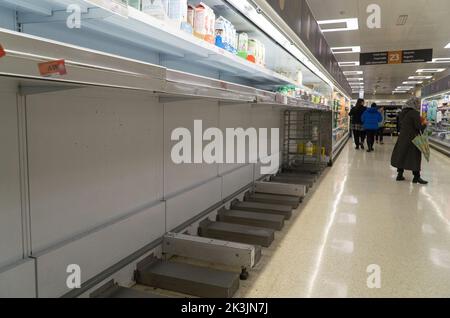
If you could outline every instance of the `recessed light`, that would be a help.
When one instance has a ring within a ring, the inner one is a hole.
[[[342,73],[346,76],[353,75],[362,75],[363,73],[363,71],[345,71]]]
[[[421,84],[424,82],[422,81],[406,81],[401,84],[404,84],[408,85],[413,84]]]
[[[433,77],[431,76],[411,76],[407,79],[416,80],[426,79],[430,79]]]
[[[358,61],[353,61],[349,62],[339,62],[339,66],[342,67],[347,67],[360,66],[360,62]]]
[[[358,20],[357,18],[349,18],[347,19],[341,19],[325,20],[317,21],[317,22],[321,27],[322,32],[329,32],[348,31],[357,30],[359,29]],[[327,25],[331,25],[331,27],[327,28],[322,27]]]
[[[437,73],[442,72],[446,70],[445,68],[438,68],[434,69],[420,69],[415,72],[417,73]]]
[[[347,78],[348,81],[362,81],[365,79],[363,78]]]
[[[408,17],[408,15],[400,15],[397,20],[397,21],[396,25],[401,26],[406,24]]]
[[[437,64],[446,63],[450,63],[450,58],[433,58],[432,61],[426,62],[429,63]]]
[[[449,43],[443,48],[450,49],[450,43]]]
[[[334,54],[338,54],[353,53],[360,53],[361,51],[361,47],[359,46],[351,46],[347,47],[337,47],[331,48]]]

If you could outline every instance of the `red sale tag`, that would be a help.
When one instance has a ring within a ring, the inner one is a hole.
[[[67,73],[65,62],[64,60],[58,60],[54,61],[46,62],[38,64],[40,73],[42,76],[61,75],[66,75]]]
[[[6,54],[5,50],[4,49],[0,43],[0,58],[4,57]]]

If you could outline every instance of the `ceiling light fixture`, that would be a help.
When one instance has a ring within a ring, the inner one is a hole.
[[[407,79],[415,80],[430,79],[433,77],[431,76],[411,76]]]
[[[434,69],[420,69],[415,72],[417,73],[438,73],[442,72],[446,70],[445,68],[438,68]]]
[[[339,62],[339,66],[342,67],[347,67],[360,66],[360,62],[358,61],[353,61],[349,62]]]
[[[349,18],[347,19],[339,19],[325,20],[317,21],[317,22],[321,27],[322,32],[329,32],[348,31],[357,30],[359,29],[358,20],[357,18]],[[323,28],[325,27],[322,27],[327,25],[333,25],[329,28]],[[340,25],[345,25],[345,27],[340,27]]]
[[[396,25],[401,26],[405,25],[407,21],[409,16],[407,15],[400,15],[397,20],[397,21]]]
[[[346,79],[350,82],[351,81],[362,81],[365,79],[363,78],[348,78]]]
[[[331,48],[334,54],[338,54],[353,53],[360,53],[361,51],[361,47],[359,46],[350,46],[346,47],[337,47]]]
[[[426,62],[429,63],[437,64],[444,63],[450,63],[450,58],[433,58],[432,61]]]
[[[404,84],[408,85],[415,84],[413,85],[417,84],[421,84],[424,82],[422,81],[406,81],[401,84]]]
[[[363,71],[345,71],[342,73],[346,76],[353,75],[362,75],[363,73]]]
[[[449,43],[443,48],[450,49],[450,43]]]

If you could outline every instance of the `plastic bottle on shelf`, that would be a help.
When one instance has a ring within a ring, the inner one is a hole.
[[[257,40],[255,39],[249,39],[248,42],[248,49],[247,60],[251,62],[256,63],[257,44]]]
[[[248,51],[248,34],[244,32],[240,33],[239,32],[238,41],[238,53],[237,51],[238,56],[243,57],[241,58],[247,59]]]
[[[301,70],[299,70],[298,72],[297,70],[296,78],[297,84],[300,86],[304,85],[303,84],[303,74]]]
[[[314,150],[314,146],[312,142],[310,141],[308,141],[306,145],[305,150],[307,156],[313,156]]]
[[[312,140],[314,141],[318,141],[319,137],[319,131],[317,126],[313,126],[312,131]]]
[[[231,31],[230,46],[230,52],[234,53],[232,54],[237,54],[237,46],[236,35],[237,33],[235,27],[230,22],[231,27]]]
[[[297,150],[298,154],[304,154],[305,152],[305,144],[302,142],[301,142],[297,144]]]

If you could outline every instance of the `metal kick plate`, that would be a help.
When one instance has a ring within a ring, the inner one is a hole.
[[[245,201],[250,202],[254,202],[274,204],[278,204],[283,205],[290,206],[293,208],[297,208],[302,200],[298,197],[296,196],[276,195],[272,194],[256,193],[247,193],[244,198]]]
[[[242,243],[259,245],[265,247],[269,247],[274,239],[274,230],[244,225],[234,224],[222,222],[214,222],[207,220],[207,222],[200,222],[199,232],[201,236]]]
[[[313,184],[316,182],[311,179],[306,179],[301,177],[297,178],[286,177],[280,176],[273,176],[275,177],[271,177],[271,181],[278,183],[297,184],[303,185],[309,188],[311,188],[315,185]]]
[[[232,209],[246,211],[260,213],[266,213],[278,215],[282,215],[285,219],[289,219],[292,215],[292,207],[290,206],[275,204],[271,204],[255,202],[248,202],[235,201],[231,207]]]
[[[280,183],[270,182],[255,182],[255,192],[259,193],[274,194],[285,195],[296,196],[302,198],[306,195],[306,186],[302,185]]]
[[[258,246],[214,239],[176,233],[168,233],[164,236],[162,248],[164,254],[180,256],[212,263],[217,264],[221,264],[239,268],[252,268],[257,263],[261,248]]]
[[[140,284],[194,296],[209,298],[229,298],[233,296],[239,287],[239,274],[231,272],[224,271],[182,263],[164,261],[158,260],[143,268],[138,269],[137,276],[137,282]]]
[[[236,224],[246,225],[258,227],[267,228],[279,231],[283,229],[284,223],[284,217],[280,215],[269,214],[235,210],[221,210],[218,214],[217,219],[218,221]]]

